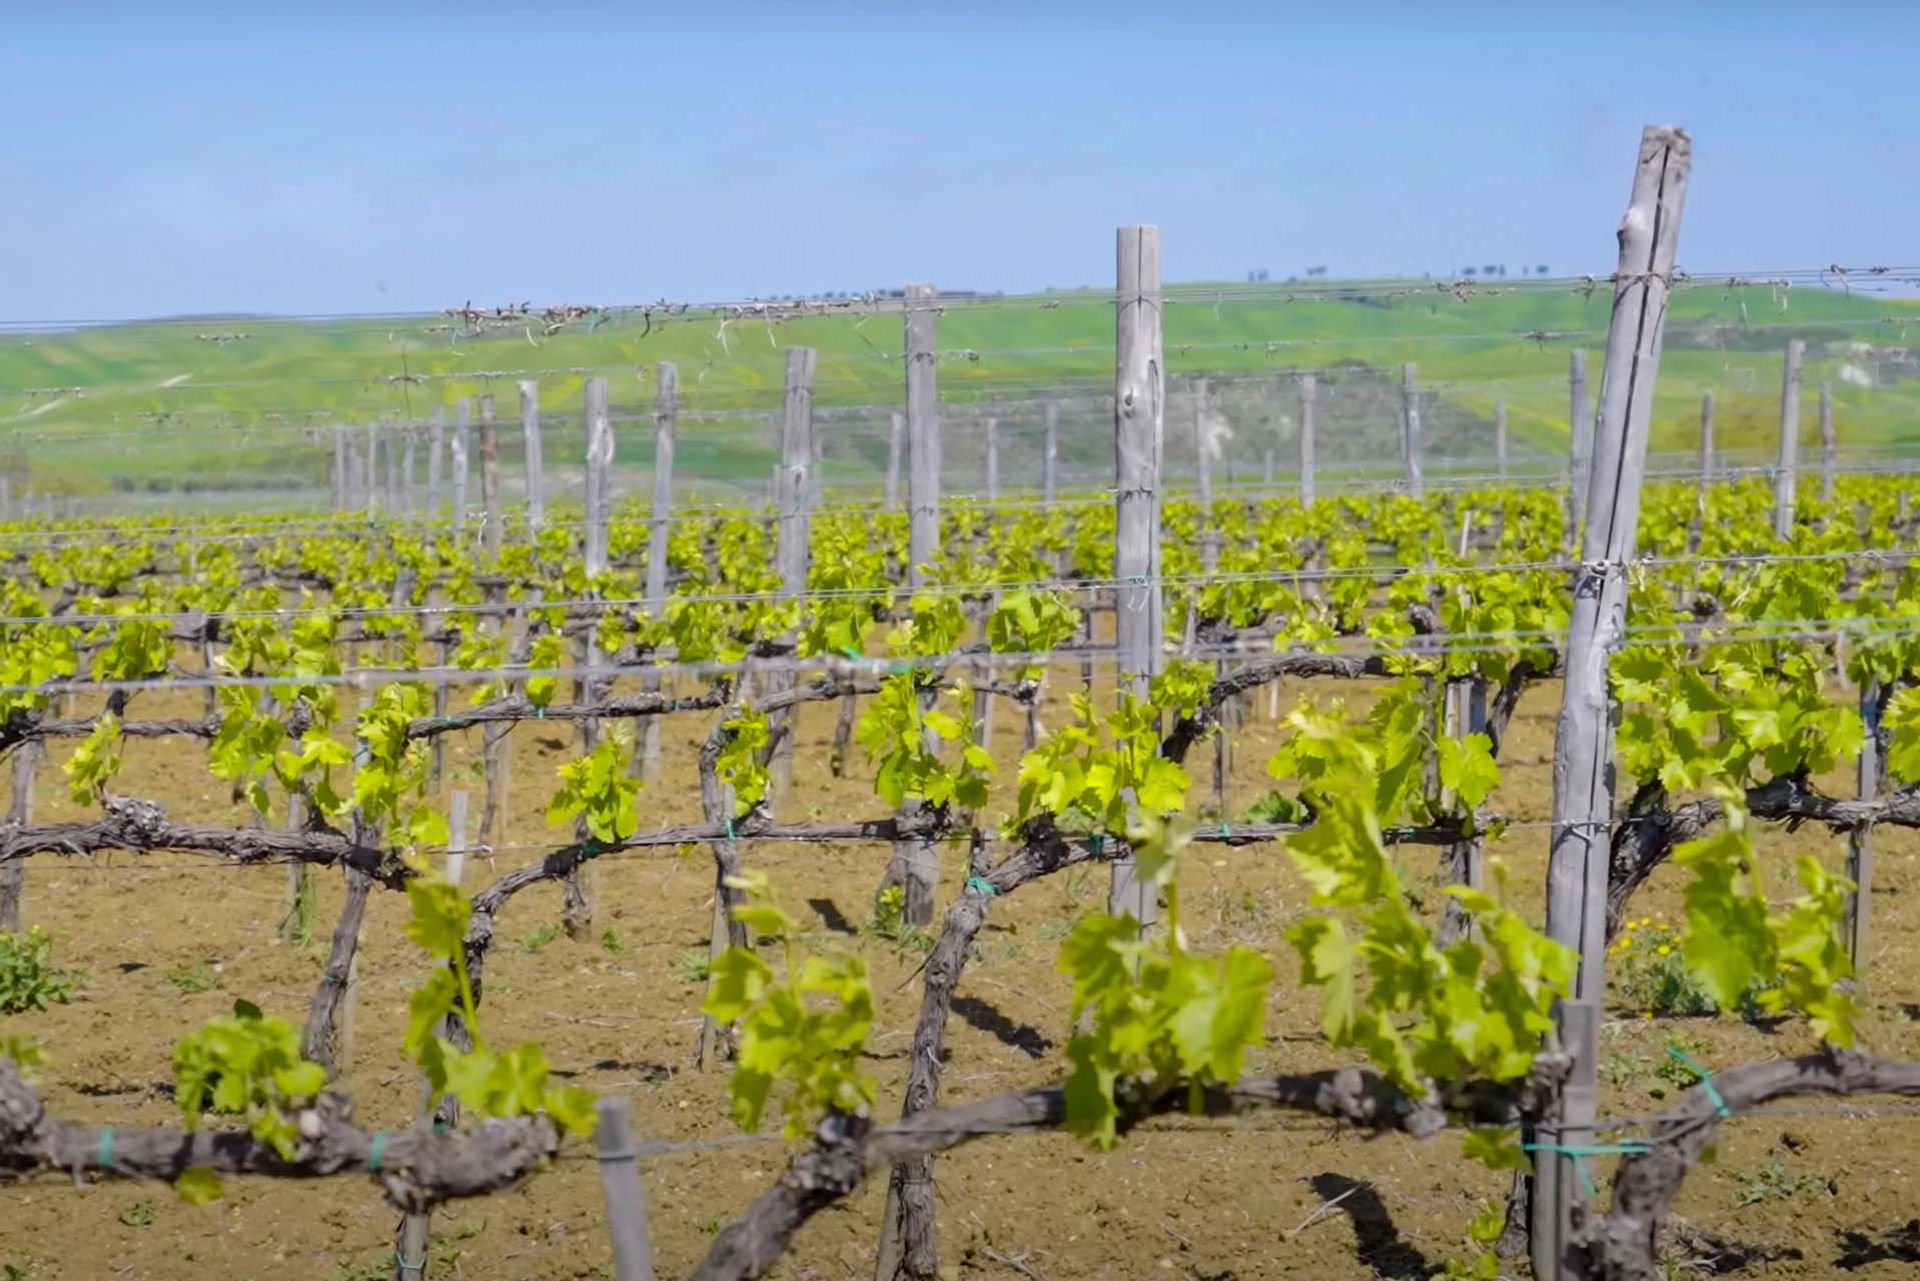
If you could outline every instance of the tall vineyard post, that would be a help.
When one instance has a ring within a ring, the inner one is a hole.
[[[810,568],[810,521],[817,445],[812,401],[818,353],[810,347],[788,347],[786,355],[781,433],[781,464],[776,476],[776,531],[775,564],[785,602],[799,602],[806,592]],[[789,709],[769,720],[770,745],[768,792],[770,802],[776,804],[786,796],[790,786],[798,715]],[[778,669],[767,672],[766,683],[769,694],[792,688],[793,673]]]
[[[1783,363],[1782,387],[1780,404],[1778,454],[1774,476],[1774,498],[1773,531],[1776,538],[1783,540],[1791,538],[1795,514],[1801,372],[1804,342],[1798,338],[1788,342]]]
[[[1619,261],[1605,357],[1589,501],[1566,641],[1565,671],[1553,769],[1554,789],[1548,881],[1547,933],[1579,955],[1573,993],[1557,1009],[1560,1040],[1573,1059],[1572,1074],[1558,1101],[1558,1116],[1541,1123],[1542,1140],[1558,1151],[1541,1151],[1533,1200],[1532,1251],[1536,1275],[1557,1276],[1569,1244],[1580,1170],[1569,1151],[1591,1141],[1596,1109],[1596,1023],[1604,985],[1605,930],[1614,775],[1607,660],[1624,635],[1628,561],[1634,550],[1651,410],[1691,156],[1689,139],[1681,128],[1649,126],[1641,140],[1629,207],[1619,227]]]
[[[1570,500],[1566,512],[1566,542],[1569,547],[1577,545],[1580,518],[1585,512],[1592,465],[1594,421],[1588,402],[1587,352],[1582,346],[1569,351],[1569,462]]]
[[[1400,410],[1398,424],[1398,438],[1403,479],[1409,493],[1415,497],[1425,496],[1420,456],[1421,442],[1421,426],[1417,366],[1412,362],[1405,362],[1402,367]]]
[[[504,531],[503,498],[501,493],[498,460],[498,438],[494,395],[486,392],[477,399],[480,435],[483,548],[487,563],[491,566],[497,563]]]
[[[1493,412],[1495,472],[1498,479],[1503,482],[1508,478],[1509,459],[1508,438],[1507,409],[1504,399],[1495,401]]]
[[[525,514],[528,540],[535,540],[545,523],[544,471],[538,382],[534,380],[520,380],[517,384],[523,436],[523,464],[525,479]]]
[[[613,1281],[653,1281],[654,1276],[647,1210],[637,1148],[631,1130],[630,1104],[626,1098],[607,1098],[599,1101],[595,1139],[596,1155],[614,1254]]]
[[[1315,422],[1317,406],[1317,377],[1309,372],[1298,376],[1299,422],[1298,461],[1299,469],[1299,497],[1303,506],[1312,506],[1316,497],[1315,466]]]
[[[1161,671],[1164,636],[1159,489],[1164,435],[1165,370],[1162,331],[1161,240],[1158,226],[1126,226],[1116,232],[1116,324],[1114,422],[1116,513],[1115,538],[1116,645],[1120,674],[1139,698],[1146,699],[1150,679]],[[1153,885],[1137,881],[1131,855],[1112,861],[1108,910],[1116,916],[1131,914],[1143,929],[1155,922],[1157,903]]]
[[[903,290],[904,393],[908,435],[909,587],[916,591],[926,585],[939,543],[941,458],[941,426],[937,387],[936,317],[938,313],[937,292],[932,284],[910,282]],[[899,885],[905,921],[919,926],[932,920],[939,867],[939,844],[932,837],[913,837],[893,842],[888,869],[879,893]],[[932,693],[921,694],[923,710],[931,705]],[[938,747],[929,730],[926,746],[931,751]],[[902,813],[923,803],[909,798]]]
[[[7,822],[12,827],[25,827],[32,822],[34,775],[41,746],[36,739],[16,744],[11,758],[11,791]],[[0,864],[0,932],[18,932],[23,928],[24,860],[11,860]]]
[[[1830,505],[1834,498],[1837,445],[1833,413],[1832,384],[1822,380],[1818,390],[1818,428],[1820,444],[1821,500],[1823,505]]]
[[[904,418],[900,412],[892,412],[889,416],[888,450],[885,479],[884,502],[886,510],[893,511],[898,507],[899,486],[904,429]]]
[[[678,393],[677,366],[669,361],[656,365],[656,391],[654,413],[654,454],[645,587],[645,609],[650,621],[658,624],[667,596],[668,560]],[[642,777],[652,783],[658,780],[661,756],[661,717],[648,717],[645,724],[640,762]],[[660,687],[659,673],[651,670],[643,677],[643,690],[656,693]]]
[[[450,444],[450,484],[452,495],[452,523],[456,542],[463,538],[466,524],[470,473],[469,456],[471,437],[471,402],[464,397],[456,401],[454,426]]]
[[[445,450],[445,429],[443,408],[436,406],[428,416],[427,513],[429,520],[437,522],[441,515],[443,495],[443,466]]]

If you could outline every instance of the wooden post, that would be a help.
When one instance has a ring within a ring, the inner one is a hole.
[[[1821,486],[1821,499],[1823,504],[1831,504],[1834,498],[1836,457],[1837,451],[1832,409],[1832,384],[1824,381],[1819,385],[1818,422],[1820,440]]]
[[[936,291],[931,284],[908,284],[905,289],[903,323],[905,350],[905,395],[909,441],[910,587],[917,589],[926,583],[925,567],[935,558],[939,535],[941,444],[935,362]]]
[[[1502,482],[1508,478],[1509,460],[1507,414],[1504,399],[1495,401],[1494,410],[1494,444],[1496,475]]]
[[[1164,637],[1159,492],[1164,426],[1164,369],[1161,286],[1161,240],[1158,226],[1119,227],[1116,238],[1116,381],[1114,403],[1116,518],[1116,648],[1121,671],[1137,695],[1145,698],[1149,679],[1160,671]],[[1131,855],[1114,861],[1110,878],[1109,911],[1115,915],[1131,914],[1144,927],[1153,924],[1158,903],[1153,885],[1136,881]]]
[[[442,492],[442,471],[445,433],[443,409],[435,406],[428,419],[427,508],[429,519],[437,522],[441,515]]]
[[[1413,362],[1408,362],[1402,365],[1401,408],[1399,427],[1400,450],[1403,474],[1409,493],[1416,497],[1425,495],[1420,459],[1420,439],[1421,433],[1417,381],[1417,367]]]
[[[545,517],[542,440],[537,380],[522,380],[517,383],[523,433],[523,462],[525,477],[525,497],[526,517],[529,535],[537,534],[544,525]]]
[[[364,463],[362,470],[363,483],[362,496],[365,512],[370,516],[379,510],[378,458],[379,428],[377,423],[369,423],[366,430],[366,441]]]
[[[1577,533],[1578,519],[1585,511],[1592,456],[1594,424],[1588,401],[1587,386],[1587,353],[1583,347],[1569,351],[1569,414],[1570,436],[1569,470],[1572,499],[1570,523],[1570,535]]]
[[[608,405],[608,387],[605,377],[588,379],[585,385],[585,427],[586,431],[584,552],[585,570],[590,579],[599,577],[607,572],[608,474],[614,458],[615,446]]]
[[[1189,397],[1192,411],[1195,466],[1196,501],[1200,510],[1200,539],[1203,570],[1209,574],[1216,572],[1218,559],[1218,539],[1213,521],[1211,472],[1212,450],[1207,419],[1208,387],[1206,380],[1197,378],[1191,381]],[[1195,618],[1195,611],[1188,609],[1188,620]]]
[[[1043,501],[1050,506],[1055,503],[1057,495],[1058,431],[1059,414],[1058,405],[1050,402],[1045,407],[1044,416],[1043,469]]]
[[[987,504],[992,505],[998,502],[1000,485],[997,428],[998,422],[997,418],[990,417],[985,420],[985,496]]]
[[[903,290],[903,337],[908,445],[909,587],[916,590],[927,583],[927,569],[937,554],[940,520],[941,429],[937,392],[935,333],[938,294],[932,284],[910,283]],[[926,838],[894,841],[879,893],[897,885],[902,891],[902,913],[910,924],[923,924],[932,920],[940,853],[938,841]],[[923,708],[931,706],[932,694],[921,695]],[[929,749],[937,747],[929,734]]]
[[[631,1130],[629,1101],[624,1098],[603,1098],[597,1103],[598,1119],[595,1134],[596,1151],[614,1256],[614,1281],[653,1281],[654,1276],[644,1189]]]
[[[480,427],[481,482],[483,512],[483,546],[489,565],[497,561],[503,534],[502,500],[499,483],[498,450],[494,397],[489,393],[478,397],[478,412]]]
[[[890,414],[885,496],[885,506],[890,511],[897,508],[904,425],[903,415],[896,412]]]
[[[1303,506],[1311,506],[1316,500],[1315,469],[1315,424],[1317,393],[1317,376],[1306,372],[1298,377],[1299,409],[1299,468],[1300,500]]]
[[[404,514],[411,516],[415,509],[417,428],[409,422],[402,430],[402,448],[401,481],[398,497],[398,510]]]
[[[1605,929],[1614,774],[1613,734],[1609,712],[1608,657],[1624,635],[1628,561],[1634,552],[1647,441],[1680,222],[1690,167],[1690,142],[1684,130],[1649,126],[1640,143],[1630,204],[1618,230],[1619,252],[1581,557],[1574,583],[1556,747],[1547,912],[1547,935],[1579,953],[1574,990],[1558,1011],[1561,1042],[1574,1059],[1573,1077],[1562,1092],[1563,1126],[1544,1140],[1571,1147],[1590,1134],[1595,1114],[1596,1030],[1604,988]],[[1557,1155],[1539,1161],[1532,1239],[1535,1274],[1560,1276],[1570,1239],[1572,1202],[1581,1189],[1574,1159]]]
[[[1783,363],[1783,378],[1780,408],[1778,458],[1775,472],[1773,532],[1776,538],[1784,540],[1791,537],[1794,523],[1801,364],[1804,347],[1803,340],[1793,339],[1788,342]]]
[[[806,594],[809,566],[811,487],[816,436],[812,411],[813,385],[818,356],[813,348],[791,347],[787,349],[781,441],[782,464],[777,475],[776,509],[777,519],[775,562],[786,598],[795,601]],[[769,729],[775,740],[769,763],[769,797],[775,801],[785,796],[791,775],[797,719],[792,711],[781,711],[770,718]],[[790,671],[768,672],[768,691],[774,693],[792,687],[793,675]]]
[[[388,514],[398,514],[402,509],[402,495],[399,451],[395,448],[396,442],[405,433],[396,423],[386,423],[381,434],[385,442],[384,459],[385,494],[384,507]]]
[[[653,480],[646,572],[645,607],[649,617],[657,621],[666,601],[673,469],[677,415],[677,365],[662,361],[657,367]],[[642,777],[650,781],[658,780],[660,757],[661,716],[645,717],[641,758]],[[643,679],[643,688],[651,692],[659,689],[659,672],[650,668]]]
[[[453,515],[453,525],[456,535],[464,532],[466,517],[469,476],[470,419],[471,407],[469,399],[462,398],[456,402],[454,430],[451,437],[450,462]]]
[[[1870,904],[1874,865],[1870,824],[1850,828],[1845,875],[1855,885],[1846,898],[1845,932],[1849,954],[1855,967],[1855,985],[1864,988],[1868,955]],[[1878,682],[1869,681],[1861,688],[1858,705],[1864,733],[1857,763],[1857,795],[1863,802],[1878,799],[1882,771],[1881,732],[1882,702]]]
[[[1702,395],[1700,419],[1700,442],[1699,446],[1701,482],[1703,488],[1714,481],[1715,473],[1714,419],[1715,408],[1713,392],[1707,392]]]
[[[34,773],[41,748],[40,740],[30,739],[17,745],[12,753],[11,794],[7,821],[9,826],[24,827],[32,822]],[[23,927],[24,861],[16,859],[0,864],[0,932],[18,933]]]
[[[346,428],[337,425],[333,430],[333,462],[332,467],[333,505],[336,512],[343,512],[348,509],[350,484]]]

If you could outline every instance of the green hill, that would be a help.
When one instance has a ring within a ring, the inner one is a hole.
[[[0,336],[0,467],[16,487],[93,491],[245,490],[297,486],[309,501],[325,479],[333,424],[418,419],[461,398],[493,393],[503,420],[518,422],[516,378],[539,380],[552,465],[576,460],[581,383],[592,374],[608,378],[627,461],[644,458],[653,362],[676,361],[683,391],[682,470],[694,483],[733,489],[758,487],[770,466],[786,345],[819,349],[817,392],[831,482],[871,485],[884,467],[887,414],[900,404],[899,319],[883,306],[876,312],[769,319],[751,315],[618,313],[545,333],[537,321],[505,323],[470,336],[442,317],[325,321],[207,318]],[[1191,435],[1179,398],[1182,378],[1205,375],[1234,433],[1225,466],[1241,476],[1260,470],[1270,449],[1283,468],[1293,459],[1291,371],[1326,370],[1325,432],[1359,458],[1391,458],[1393,396],[1382,391],[1404,361],[1416,362],[1444,452],[1460,459],[1491,449],[1486,425],[1496,401],[1505,401],[1516,451],[1564,452],[1568,418],[1567,349],[1587,346],[1597,392],[1610,298],[1605,284],[1590,294],[1542,282],[1459,297],[1424,281],[1281,286],[1179,286],[1165,309],[1171,457]],[[1770,451],[1775,432],[1781,351],[1790,336],[1807,341],[1805,431],[1811,441],[1814,388],[1830,380],[1844,449],[1879,449],[1920,440],[1920,368],[1908,343],[1920,303],[1852,291],[1701,284],[1674,294],[1656,409],[1655,450],[1693,450],[1701,393],[1715,392],[1722,448]],[[1092,477],[1111,462],[1102,423],[1112,378],[1112,307],[1091,295],[1066,293],[1035,298],[951,300],[938,322],[950,465],[973,466],[982,416],[1001,419],[1007,484],[1030,483],[1034,427],[1047,400],[1063,405],[1064,457]]]

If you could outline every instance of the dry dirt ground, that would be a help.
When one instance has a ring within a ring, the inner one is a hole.
[[[1462,1252],[1465,1222],[1505,1181],[1460,1158],[1458,1137],[1367,1139],[1289,1117],[1256,1117],[1233,1123],[1166,1120],[1101,1156],[1057,1135],[981,1141],[936,1163],[943,1278],[1415,1278]],[[70,1117],[127,1125],[172,1122],[169,1051],[176,1037],[244,997],[297,1022],[317,981],[342,882],[323,873],[316,944],[276,943],[285,873],[161,856],[31,862],[26,917],[52,932],[60,960],[84,971],[72,1003],[0,1026],[43,1038],[53,1058],[43,1086],[49,1106]],[[656,1141],[728,1137],[725,1073],[690,1070],[701,993],[689,964],[703,954],[709,913],[710,858],[704,848],[608,857],[596,872],[601,943],[557,939],[558,888],[523,893],[502,915],[483,1014],[494,1041],[536,1039],[571,1081],[632,1098],[638,1133]],[[307,1278],[330,1281],[387,1276],[395,1217],[369,1180],[302,1184],[230,1179],[224,1200],[192,1208],[164,1186],[43,1180],[0,1189],[0,1265],[11,1278]],[[1801,1113],[1735,1122],[1678,1202],[1685,1226],[1719,1239],[1718,1263],[1752,1277],[1909,1276],[1920,1253],[1920,1115]],[[957,1000],[943,1095],[951,1102],[1060,1076],[1068,994],[1053,957],[1070,920],[1103,904],[1107,873],[1095,866],[1032,884],[996,904]],[[429,1276],[515,1279],[611,1276],[599,1185],[586,1145],[573,1141],[556,1168],[506,1195],[452,1206],[435,1215]],[[1282,930],[1306,909],[1306,890],[1277,845],[1227,851],[1200,846],[1183,862],[1183,897],[1194,947],[1251,944],[1272,956],[1281,975],[1250,1071],[1308,1069],[1341,1061],[1319,1038],[1316,994],[1302,991]],[[897,1111],[916,1002],[919,952],[861,934],[886,849],[771,845],[747,850],[805,922],[808,946],[859,947],[872,964],[879,1010],[869,1058],[886,1115]],[[427,967],[401,934],[404,896],[376,890],[364,936],[354,1057],[343,1081],[368,1124],[404,1128],[418,1107],[419,1081],[399,1050],[406,994]],[[652,1157],[643,1166],[659,1275],[685,1276],[723,1223],[778,1174],[789,1149],[776,1139]],[[1682,1040],[1709,1067],[1800,1050],[1809,1040],[1797,1023],[1767,1032],[1731,1019],[1647,1019],[1624,1007],[1604,1027],[1605,1114],[1644,1115],[1678,1090],[1653,1075],[1669,1043]],[[1920,1056],[1920,906],[1909,835],[1883,832],[1864,1040],[1882,1053]],[[508,846],[471,866],[469,887],[536,856],[555,766],[571,753],[570,730],[531,723],[515,730]],[[772,1276],[839,1281],[869,1276],[885,1179],[807,1225]],[[191,743],[132,741],[118,790],[161,800],[179,817],[234,822],[237,813]],[[787,818],[835,818],[881,811],[860,761],[843,781],[825,768],[835,707],[805,708]],[[1527,695],[1507,747],[1497,807],[1519,823],[1548,817],[1555,684]],[[642,794],[643,824],[696,818],[695,752],[708,720],[683,716],[666,727],[667,774]],[[1238,735],[1228,792],[1233,817],[1261,794],[1277,732],[1261,694]],[[1789,852],[1809,847],[1837,863],[1844,842],[1806,830],[1763,838],[1769,889],[1790,894]],[[1540,902],[1544,833],[1520,826],[1497,845],[1527,902]],[[74,818],[57,766],[69,743],[42,766],[38,819]],[[995,746],[1007,795],[1018,750],[1016,718],[999,713]],[[1679,877],[1668,868],[1644,892],[1639,910],[1677,912]],[[448,777],[477,788],[477,735],[453,746]],[[197,695],[144,696],[137,715],[191,714]],[[1284,691],[1283,709],[1304,693],[1366,700],[1367,690],[1319,684]],[[1195,797],[1206,797],[1209,751],[1194,752]],[[1406,851],[1406,865],[1430,875],[1434,851]],[[961,859],[949,854],[942,893],[956,890]],[[1075,683],[1064,667],[1051,678],[1056,693]]]

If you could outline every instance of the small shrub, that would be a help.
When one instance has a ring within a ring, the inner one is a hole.
[[[522,946],[527,953],[537,953],[562,937],[565,931],[561,924],[549,923],[538,928],[523,941]]]
[[[1663,914],[1628,921],[1608,951],[1614,962],[1618,996],[1629,1006],[1640,1013],[1658,1016],[1697,1016],[1718,1013],[1717,1005],[1688,968],[1682,956],[1684,936],[1680,929],[1668,924]]]
[[[167,972],[165,976],[167,982],[183,994],[201,994],[212,990],[220,984],[219,972],[209,963],[203,960],[191,966],[177,967]]]
[[[881,893],[863,929],[863,933],[901,947],[926,950],[932,946],[933,940],[928,933],[906,921],[904,909],[904,889],[898,885],[890,886]]]
[[[24,934],[0,934],[0,1014],[17,1014],[66,1003],[70,1000],[75,972],[55,968],[52,964],[52,943],[49,937],[36,928]]]
[[[625,951],[625,946],[614,927],[608,924],[602,931],[599,940],[599,944],[603,951],[610,955],[619,955]]]
[[[1745,1181],[1737,1192],[1736,1206],[1742,1207],[1771,1200],[1787,1200],[1806,1194],[1825,1193],[1832,1196],[1835,1192],[1834,1181],[1821,1175],[1791,1173],[1778,1161],[1769,1161]]]
[[[673,969],[673,977],[676,982],[689,985],[704,983],[709,979],[710,960],[708,947],[703,945],[687,949],[677,957]]]

